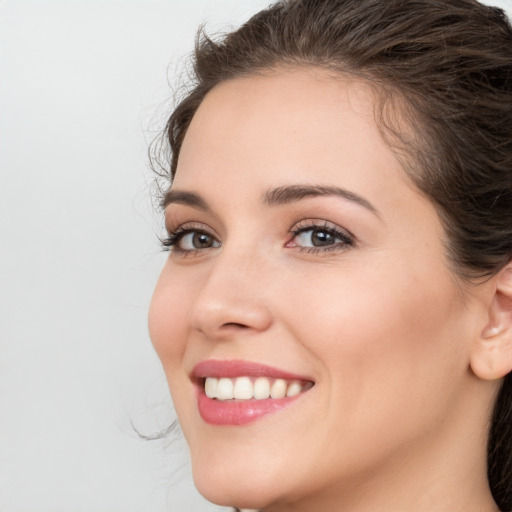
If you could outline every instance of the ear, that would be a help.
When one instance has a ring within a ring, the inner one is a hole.
[[[495,286],[494,291],[489,304],[488,323],[484,328],[479,337],[475,342],[471,350],[470,365],[473,373],[480,378],[485,380],[498,379],[503,377],[512,371],[512,261],[491,279]]]

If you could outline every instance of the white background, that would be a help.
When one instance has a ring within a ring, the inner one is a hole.
[[[191,484],[184,443],[177,434],[167,442],[139,440],[131,424],[149,435],[166,426],[173,418],[163,373],[151,347],[146,328],[147,309],[153,287],[164,260],[157,239],[161,223],[150,199],[152,176],[146,155],[148,143],[164,125],[172,94],[166,75],[173,84],[184,55],[191,50],[195,31],[205,19],[211,32],[239,23],[268,3],[263,0],[144,0],[50,1],[0,0],[0,512],[201,512],[221,510],[198,497]],[[512,0],[489,1],[512,11]]]

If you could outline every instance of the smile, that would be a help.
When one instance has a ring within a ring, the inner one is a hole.
[[[220,400],[251,400],[280,399],[286,397],[293,397],[308,389],[312,386],[312,382],[295,380],[288,381],[284,379],[272,379],[265,377],[259,377],[255,379],[248,376],[242,376],[235,378],[221,378],[209,377],[205,379],[204,384],[205,395],[209,398]]]
[[[199,413],[202,419],[207,423],[215,425],[242,425],[256,420],[268,414],[283,410],[314,386],[312,380],[264,365],[243,361],[225,361],[209,360],[198,364],[194,369],[193,376],[197,390],[197,400]]]

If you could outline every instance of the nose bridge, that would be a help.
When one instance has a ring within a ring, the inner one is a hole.
[[[212,260],[210,269],[201,288],[198,292],[191,311],[191,324],[193,328],[204,333],[210,338],[222,337],[235,328],[262,331],[269,327],[272,320],[268,302],[265,296],[265,259],[263,254],[247,250],[242,247],[223,247],[217,256]]]

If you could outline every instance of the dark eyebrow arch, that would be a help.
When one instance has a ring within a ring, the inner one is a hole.
[[[168,205],[173,204],[180,204],[196,208],[207,211],[211,209],[210,208],[204,199],[197,194],[192,192],[173,190],[169,190],[165,193],[161,203],[162,208],[165,209]]]
[[[369,210],[373,213],[379,216],[378,210],[367,200],[359,195],[345,189],[334,186],[319,186],[297,185],[292,185],[288,186],[284,186],[272,189],[266,192],[263,197],[263,202],[271,206],[292,203],[309,197],[326,196],[338,196],[358,204]]]

